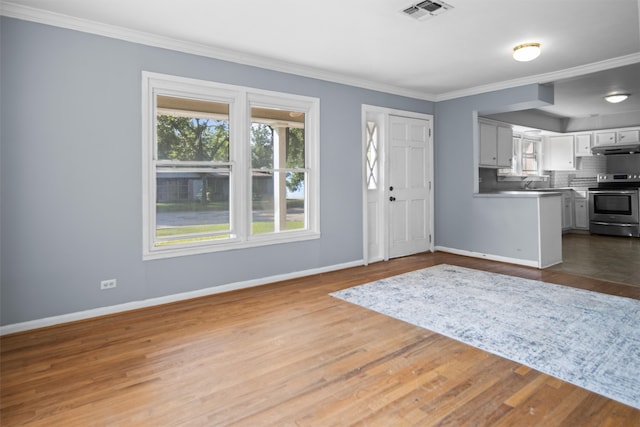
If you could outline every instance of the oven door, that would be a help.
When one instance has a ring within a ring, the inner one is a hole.
[[[590,221],[594,221],[608,223],[635,224],[639,223],[639,206],[638,190],[633,189],[625,190],[621,189],[619,190],[612,189],[608,190],[589,190],[590,208]]]

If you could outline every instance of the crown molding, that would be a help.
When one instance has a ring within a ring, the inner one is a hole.
[[[428,101],[434,101],[435,95],[391,85],[387,85],[321,69],[303,66],[289,62],[276,60],[262,56],[240,52],[219,47],[177,39],[88,20],[8,2],[0,2],[0,14],[8,17],[82,32],[175,51],[257,67],[290,74],[358,87],[371,90]]]
[[[474,87],[445,93],[435,96],[434,102],[444,101],[452,99],[505,89],[531,84],[542,84],[551,83],[558,80],[570,78],[615,68],[633,64],[640,62],[640,52],[592,63],[552,72],[529,76],[522,78],[484,85]]]
[[[248,54],[219,47],[187,41],[129,29],[34,8],[0,0],[0,14],[12,18],[34,22],[160,48],[276,71],[385,93],[434,102],[443,101],[531,84],[542,84],[640,62],[640,52],[624,56],[562,70],[448,92],[438,95],[375,82],[343,74],[273,59],[253,54]]]

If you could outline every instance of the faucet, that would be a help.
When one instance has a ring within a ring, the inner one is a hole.
[[[525,177],[523,181],[523,188],[528,190],[530,186],[531,186],[534,181],[533,179],[529,177]]]

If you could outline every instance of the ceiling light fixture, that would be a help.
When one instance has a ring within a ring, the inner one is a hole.
[[[513,58],[518,61],[523,62],[531,61],[539,56],[541,52],[541,45],[538,43],[526,43],[514,47],[513,52]]]
[[[605,100],[610,103],[619,103],[625,100],[629,97],[629,94],[613,94],[605,96]]]

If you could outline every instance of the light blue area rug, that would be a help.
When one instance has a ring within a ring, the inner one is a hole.
[[[526,279],[448,265],[439,265],[336,292],[330,295],[338,298],[430,330],[519,363],[599,394],[640,409],[640,301]]]

